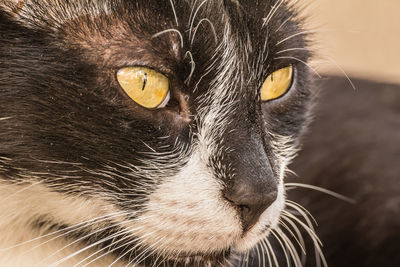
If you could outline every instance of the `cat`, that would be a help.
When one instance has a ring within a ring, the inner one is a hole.
[[[300,138],[309,121],[315,91],[313,70],[308,63],[313,55],[308,34],[303,28],[304,18],[295,6],[282,0],[245,1],[233,0],[168,0],[163,1],[149,0],[0,0],[0,211],[0,266],[226,266],[243,263],[248,252],[256,247],[276,263],[274,244],[268,242],[268,236],[279,236],[284,242],[290,258],[296,266],[302,266],[296,242],[292,244],[282,228],[299,224],[309,230],[288,207],[295,206],[285,201],[284,177],[298,149]],[[325,262],[321,251],[318,260]],[[317,240],[314,245],[320,251]]]

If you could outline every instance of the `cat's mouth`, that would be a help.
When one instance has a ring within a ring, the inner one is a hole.
[[[249,250],[245,245],[252,244],[251,247],[255,244],[248,240],[255,237],[253,236],[267,236],[271,229],[271,225],[265,225],[257,230],[257,225],[248,230],[243,232],[242,237],[233,244],[227,248],[221,251],[216,251],[208,253],[195,253],[197,252],[190,253],[180,252],[182,253],[167,256],[163,255],[167,261],[173,263],[173,266],[215,266],[216,262],[217,263],[224,267],[226,263],[233,259],[237,256]],[[258,230],[262,228],[264,230],[261,234]]]

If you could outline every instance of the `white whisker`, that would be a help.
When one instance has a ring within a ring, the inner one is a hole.
[[[264,27],[268,26],[268,25],[270,21],[273,17],[277,11],[283,3],[285,1],[281,0],[279,2],[274,5],[269,13],[266,18],[263,19],[264,21],[262,25],[262,27]]]
[[[357,89],[355,85],[349,76],[346,72],[334,59],[330,57],[324,56],[325,57],[326,57],[328,61],[329,59],[329,62],[335,65],[339,70],[346,78],[355,92]]]
[[[278,228],[276,231],[277,231],[284,242],[291,256],[294,261],[296,267],[301,267],[302,265],[302,263],[297,251],[290,239],[287,236],[282,230]]]
[[[218,40],[215,28],[213,24],[209,19],[205,18],[201,19],[195,28],[195,30],[192,37],[191,41],[191,45],[193,45],[193,41],[194,42],[197,31],[202,22],[208,22],[208,23],[210,26],[214,36],[215,42],[217,45],[218,41]]]
[[[109,250],[102,254],[91,260],[90,259],[91,258],[95,256],[101,252],[108,249],[114,245],[115,244],[114,241],[111,241],[111,244],[108,245],[96,251],[85,258],[73,266],[75,267],[82,266],[80,265],[83,263],[88,260],[90,260],[90,261],[86,263],[81,267],[86,267],[109,254],[116,250],[118,248],[110,250]],[[120,233],[113,235],[112,234],[112,239],[119,238],[118,241],[120,241],[119,242],[128,238],[130,238],[129,231],[129,229],[127,229]],[[125,235],[125,237],[120,238],[119,237],[123,235]]]
[[[317,71],[317,70],[312,67],[306,62],[302,60],[295,57],[292,57],[286,56],[284,57],[277,57],[274,59],[290,59],[298,61],[302,63],[312,70],[319,78],[323,78],[322,77]]]
[[[182,35],[180,31],[176,29],[167,29],[153,35],[152,38],[156,38],[166,33],[168,33],[172,32],[177,33],[180,38],[181,44],[182,49],[184,46],[184,40]]]
[[[51,254],[41,261],[41,262],[46,259],[50,257],[55,255],[68,247],[81,241],[92,236],[102,232],[105,230],[115,227],[130,223],[130,221],[125,221],[120,223],[111,225],[108,226],[90,233],[79,238],[74,240],[74,241],[65,246]],[[51,265],[52,266],[56,266],[77,255],[106,241],[110,239],[115,237],[115,235],[117,235],[121,234],[121,233],[117,233],[117,234],[103,238],[77,251],[62,259]],[[123,235],[125,232],[122,233]]]
[[[308,34],[311,33],[317,33],[322,31],[310,30],[306,30],[308,31],[304,31],[296,33],[287,37],[282,40],[278,41],[276,44],[277,46],[297,36],[302,35]]]
[[[179,24],[177,14],[175,8],[173,1],[174,0],[170,0],[170,2],[173,12],[176,22],[176,25],[178,28]]]
[[[308,48],[289,48],[291,49],[287,49],[276,52],[276,54],[281,54],[286,52],[295,51],[310,51],[310,49]]]
[[[194,61],[192,53],[189,51],[188,50],[185,54],[185,59],[188,55],[190,58],[191,70],[189,75],[187,79],[185,81],[186,84],[190,83],[190,81],[195,70],[196,65]]]
[[[276,267],[279,267],[280,266],[276,256],[275,252],[272,247],[270,243],[266,238],[264,241],[263,239],[264,245],[265,243],[267,247],[271,253],[272,257],[272,259]]]
[[[1,200],[4,201],[9,200],[11,198],[27,190],[28,190],[36,185],[40,184],[41,183],[43,182],[39,181],[34,183],[27,185],[29,186],[26,186],[19,190],[9,195],[3,199]]]
[[[317,186],[299,183],[286,183],[286,186],[289,187],[298,187],[310,189],[324,193],[331,196],[347,202],[352,204],[356,204],[356,201],[348,197],[344,196],[340,194],[327,189],[322,188]]]
[[[296,232],[296,234],[294,234],[292,230],[281,220],[280,223],[290,234],[295,240],[301,249],[304,254],[306,254],[305,246],[304,241],[305,240],[302,240],[301,234]]]
[[[9,120],[7,119],[12,119],[12,117],[2,117],[4,118],[0,118],[0,121]]]
[[[279,234],[279,232],[273,231],[271,231],[272,234],[278,242],[282,249],[284,253],[285,257],[285,259],[288,265],[290,265],[291,260],[290,262],[289,255],[287,253],[286,245],[284,245],[284,240],[282,240]]]
[[[287,206],[288,206],[298,211],[303,217],[305,216],[311,218],[315,224],[316,225],[318,226],[318,224],[316,220],[310,212],[305,208],[301,205],[293,201],[287,200]],[[300,212],[299,210],[300,208]]]
[[[315,255],[317,263],[318,265],[318,261],[321,259],[325,267],[329,266],[328,265],[321,249],[322,243],[318,237],[315,233],[313,229],[306,225],[300,220],[290,213],[286,211],[283,211],[282,213],[282,217],[286,216],[292,219],[302,226],[303,228],[309,235],[314,244],[314,248],[316,252]],[[308,223],[310,223],[309,220]]]
[[[296,233],[301,244],[304,249],[302,256],[302,265],[304,266],[306,262],[306,253],[305,249],[306,247],[303,236],[301,232],[297,226],[290,218],[286,217],[282,217],[282,220],[286,221],[292,228]]]
[[[201,8],[208,0],[204,0],[198,7],[195,12],[191,21],[190,20],[189,35],[189,39],[191,39],[193,27],[194,22],[197,15],[197,14]]]

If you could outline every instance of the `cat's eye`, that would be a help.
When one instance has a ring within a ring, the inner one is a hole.
[[[127,67],[120,69],[117,73],[117,79],[121,87],[129,97],[139,105],[149,109],[163,108],[167,105],[170,98],[169,79],[164,75],[154,70],[143,67]]]
[[[269,75],[263,84],[260,92],[262,101],[267,101],[276,99],[284,95],[290,88],[292,84],[293,76],[293,66],[289,66],[278,70]]]

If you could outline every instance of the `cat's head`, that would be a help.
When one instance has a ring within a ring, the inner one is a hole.
[[[243,252],[265,239],[278,222],[285,203],[283,178],[288,164],[294,155],[299,135],[307,120],[312,85],[310,71],[307,66],[310,54],[298,14],[285,1],[145,0],[75,0],[41,0],[11,1],[3,0],[0,21],[0,177],[12,184],[28,184],[32,187],[22,195],[26,221],[36,225],[77,228],[69,236],[84,237],[82,241],[108,248],[122,258],[133,262],[170,260],[180,262],[222,260],[232,250]],[[44,199],[40,207],[30,205],[34,199]]]

